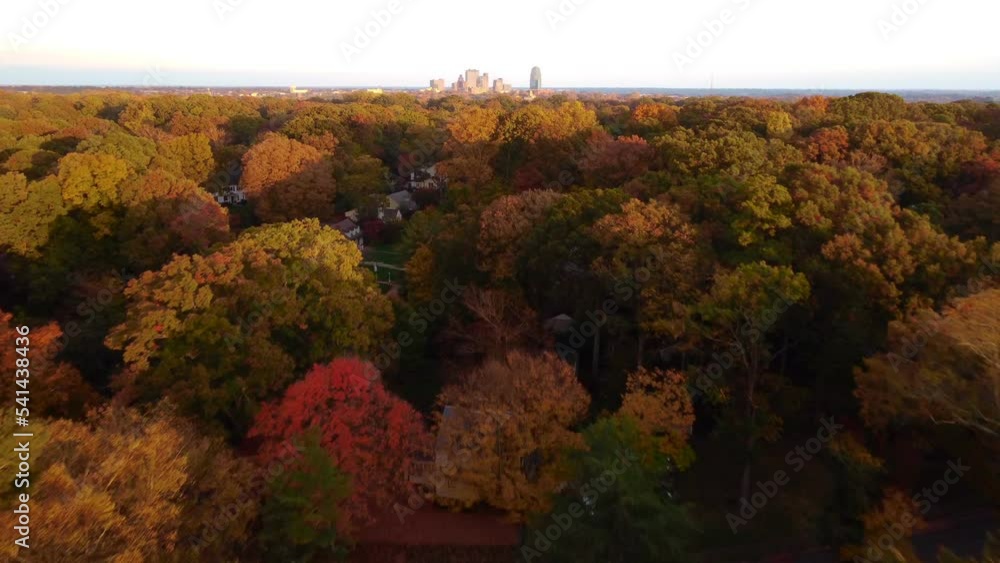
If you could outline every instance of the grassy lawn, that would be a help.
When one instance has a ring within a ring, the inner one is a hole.
[[[401,268],[405,266],[406,256],[399,250],[400,244],[398,243],[392,245],[378,246],[379,247],[371,246],[367,247],[364,252],[365,260],[380,262],[400,267]]]

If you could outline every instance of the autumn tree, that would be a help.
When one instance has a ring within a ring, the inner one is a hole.
[[[479,187],[489,182],[494,174],[492,163],[499,149],[494,142],[500,122],[500,114],[496,110],[484,108],[470,107],[455,112],[446,126],[449,136],[443,147],[445,159],[439,163],[439,171],[447,177],[449,181],[460,186]]]
[[[23,335],[15,329],[12,315],[0,310],[0,341],[10,344],[0,352],[0,365],[8,366],[11,370],[18,358],[27,358],[29,363],[28,376],[14,378],[20,389],[29,389],[35,393],[18,395],[16,403],[20,407],[27,408],[33,417],[81,417],[89,407],[97,404],[99,398],[96,392],[82,377],[79,371],[72,365],[56,359],[63,347],[63,332],[55,321],[42,326],[29,327],[29,334]],[[15,405],[8,403],[8,407]]]
[[[336,467],[350,477],[352,485],[351,497],[345,506],[340,530],[349,531],[370,523],[374,516],[371,510],[391,505],[394,498],[406,490],[408,471],[418,455],[427,454],[428,438],[421,416],[408,404],[386,390],[375,367],[371,364],[355,358],[341,358],[324,365],[317,365],[307,373],[304,379],[291,385],[281,399],[265,405],[258,414],[249,438],[261,440],[260,459],[266,464],[278,456],[283,441],[307,439],[309,432],[317,432],[318,443],[331,458]]]
[[[467,319],[452,317],[449,325],[442,336],[454,343],[463,343],[465,347],[487,357],[505,357],[508,352],[539,342],[537,314],[529,308],[519,295],[500,289],[490,289],[473,286],[464,289],[461,298],[462,307],[467,314]]]
[[[90,211],[102,207],[109,207],[119,201],[120,197],[119,187],[130,173],[126,162],[108,154],[85,154],[73,153],[60,160],[58,175],[64,201],[68,206],[75,207]]]
[[[643,364],[645,340],[650,335],[675,339],[685,334],[687,327],[686,303],[696,283],[698,261],[696,232],[673,206],[655,201],[647,203],[633,200],[624,204],[619,213],[604,216],[593,226],[592,235],[600,244],[603,252],[591,265],[597,272],[615,280],[622,281],[634,289],[630,305],[633,311],[637,336],[636,363],[640,368]]]
[[[584,157],[579,164],[588,186],[612,187],[620,186],[632,179],[642,175],[650,166],[655,151],[643,138],[636,136],[621,137],[616,139],[602,131],[592,134],[587,143]]]
[[[843,559],[860,560],[877,560],[890,557],[895,561],[903,563],[917,563],[921,561],[912,542],[913,533],[926,529],[927,523],[923,518],[917,502],[903,491],[896,489],[888,489],[877,506],[862,515],[863,536],[863,545],[850,545],[842,548],[840,555]],[[894,541],[888,543],[880,539],[887,534],[887,530],[902,530],[890,538]]]
[[[590,401],[587,393],[576,379],[573,368],[552,354],[534,356],[521,352],[511,352],[505,359],[490,359],[479,368],[465,375],[460,382],[443,388],[438,400],[440,407],[464,416],[444,416],[439,419],[439,453],[444,446],[446,452],[474,451],[475,455],[454,457],[461,460],[449,472],[449,480],[472,490],[474,494],[460,500],[467,504],[483,501],[502,509],[521,514],[546,509],[551,495],[561,483],[561,460],[565,449],[581,446],[580,436],[573,430],[585,415]]]
[[[230,237],[228,212],[208,193],[191,180],[179,178],[161,169],[156,169],[136,178],[122,187],[124,214],[116,228],[119,246],[127,261],[137,272],[160,267],[175,254],[203,253],[218,243],[228,241]]]
[[[677,108],[660,102],[644,102],[638,104],[629,117],[628,127],[633,134],[646,135],[661,134],[678,123]]]
[[[249,482],[252,469],[248,462],[237,459],[219,441],[202,436],[194,425],[159,407],[146,416],[135,411],[110,408],[97,411],[84,423],[61,420],[47,424],[48,439],[31,470],[37,481],[32,488],[32,524],[47,532],[45,541],[31,543],[31,561],[56,563],[69,560],[133,561],[190,560],[208,557],[219,560],[234,557],[248,536],[249,526],[258,511],[254,502],[249,502],[243,487]],[[189,541],[209,519],[221,517],[211,508],[234,507],[212,546],[196,552]],[[12,557],[20,555],[12,542],[2,548]]]
[[[239,436],[256,410],[258,403],[280,394],[297,375],[337,354],[352,352],[364,353],[374,350],[392,323],[391,307],[376,287],[370,273],[360,268],[361,256],[356,246],[339,233],[312,220],[261,227],[244,232],[239,239],[206,256],[179,256],[159,270],[145,273],[126,287],[126,319],[108,335],[108,346],[123,351],[127,370],[119,377],[119,389],[141,401],[152,401],[165,394],[173,397],[182,409],[211,422],[222,424]]]
[[[842,126],[819,129],[811,134],[807,141],[805,149],[806,155],[810,160],[822,164],[835,164],[841,162],[847,158],[850,142],[848,131]]]
[[[645,438],[654,444],[654,448],[666,455],[679,467],[684,468],[691,460],[692,452],[688,444],[695,419],[693,402],[687,389],[687,378],[681,372],[641,368],[628,376],[619,414],[634,420],[637,428]]]
[[[265,222],[278,222],[310,217],[329,219],[334,211],[335,182],[332,165],[329,158],[315,148],[278,134],[270,134],[252,147],[242,158],[243,171],[240,182],[250,201],[254,204],[256,214]]]
[[[159,154],[166,161],[161,163],[164,168],[176,170],[182,176],[198,184],[203,184],[208,181],[216,165],[212,151],[210,140],[206,135],[199,133],[194,133],[171,138],[162,142],[159,148]]]
[[[536,224],[543,219],[548,210],[562,197],[554,191],[534,191],[534,190],[515,195],[504,196],[491,203],[480,215],[480,235],[478,243],[481,269],[492,274],[495,278],[501,280],[511,278],[514,273],[515,261],[520,251],[522,242]]]
[[[767,337],[778,328],[783,315],[792,307],[807,300],[810,294],[810,286],[806,277],[790,268],[773,266],[762,262],[742,265],[735,270],[718,274],[712,286],[697,307],[701,336],[722,353],[719,367],[729,370],[724,374],[701,374],[695,384],[703,392],[712,393],[714,384],[730,387],[734,403],[731,412],[744,437],[746,457],[740,495],[745,499],[750,486],[751,460],[759,439],[773,441],[780,435],[781,421],[773,405],[776,392],[782,388],[781,378],[770,370],[774,352]],[[708,376],[719,380],[713,383]]]
[[[957,300],[940,313],[924,309],[906,319],[890,324],[888,351],[868,358],[863,367],[855,370],[862,415],[873,427],[882,428],[893,422],[913,421],[942,425],[957,425],[995,438],[1000,437],[1000,290],[990,289]]]
[[[39,255],[39,249],[49,242],[51,234],[51,226],[54,220],[66,214],[61,186],[55,178],[51,176],[36,182],[28,182],[26,177],[19,173],[0,174],[0,247],[14,255],[35,258]]]
[[[76,148],[75,152],[91,154],[106,154],[120,159],[126,162],[134,171],[139,172],[146,170],[157,155],[157,146],[155,142],[146,138],[132,135],[120,130],[110,132],[106,135],[96,135],[82,141]]]
[[[335,172],[338,192],[346,201],[347,208],[357,208],[370,196],[384,192],[388,170],[380,160],[369,155],[362,155],[352,158],[347,158],[345,162],[338,162]]]

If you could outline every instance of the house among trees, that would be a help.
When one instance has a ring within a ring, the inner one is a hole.
[[[412,171],[406,181],[406,190],[413,191],[427,189],[434,189],[439,190],[443,188],[445,183],[445,179],[437,175],[437,168],[435,164],[431,166]]]
[[[395,208],[391,207],[382,207],[378,209],[378,219],[384,222],[397,222],[403,220],[403,216],[401,211],[398,207]]]
[[[388,204],[390,209],[399,209],[402,213],[407,214],[411,212],[416,211],[418,207],[410,192],[405,190],[392,193],[388,196]]]
[[[331,224],[330,226],[339,231],[348,239],[356,243],[360,249],[364,250],[364,241],[362,231],[359,225],[349,218],[346,218],[338,222]]]
[[[246,194],[238,185],[234,184],[230,185],[221,192],[215,194],[217,202],[222,205],[228,205],[241,204],[246,202]]]

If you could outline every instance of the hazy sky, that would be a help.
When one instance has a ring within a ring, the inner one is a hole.
[[[999,1],[995,0],[513,0],[487,2],[477,0],[1,0],[0,13],[0,84],[28,84],[425,86],[430,78],[444,78],[449,85],[465,68],[478,68],[517,86],[527,86],[531,66],[541,66],[545,86],[706,87],[714,80],[715,87],[891,89],[918,88],[959,89],[1000,89]]]

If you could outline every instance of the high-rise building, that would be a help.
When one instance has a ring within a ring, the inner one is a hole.
[[[480,75],[479,70],[475,69],[468,69],[465,73],[465,84],[468,89],[476,89]]]
[[[456,83],[456,90],[459,92],[466,92],[466,82],[465,78],[460,74]]]
[[[497,93],[502,93],[507,89],[502,78],[500,78],[493,81],[493,91]]]
[[[430,81],[430,89],[435,92],[440,92],[444,91],[445,87],[445,83],[444,79],[436,79]]]
[[[534,91],[542,89],[542,78],[541,69],[537,66],[532,68],[530,78],[530,89]]]

